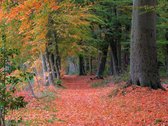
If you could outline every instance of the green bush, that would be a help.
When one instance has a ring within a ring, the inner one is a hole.
[[[3,44],[2,47],[0,47],[0,82],[0,126],[6,126],[6,124],[5,117],[8,111],[8,110],[17,109],[21,107],[25,107],[26,103],[27,104],[24,100],[24,98],[20,96],[18,97],[16,97],[13,95],[16,89],[16,86],[20,83],[22,82],[21,79],[13,75],[11,75],[12,72],[16,70],[16,68],[13,62],[13,58],[19,53],[17,49],[6,49],[5,42],[6,44],[6,37],[2,29],[2,40]]]

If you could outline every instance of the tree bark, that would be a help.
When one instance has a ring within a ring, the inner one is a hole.
[[[54,85],[54,80],[56,79],[60,79],[60,75],[61,63],[61,59],[59,54],[58,39],[56,33],[57,32],[53,29],[52,25],[53,27],[54,22],[51,17],[51,14],[49,17],[48,27],[48,31],[47,35],[48,41],[47,45],[48,55],[49,64],[48,67],[50,67],[50,70],[52,74],[52,81]]]
[[[111,53],[111,55],[112,59],[111,57],[112,63],[112,69],[111,67],[113,75],[118,75],[119,73],[119,64],[118,60],[119,62],[118,57],[118,53],[117,46],[117,42],[114,41],[110,43]]]
[[[47,75],[48,80],[46,81],[49,81],[45,84],[49,84],[45,86],[47,86],[50,85],[54,83],[52,76],[51,69],[49,61],[49,56],[48,51],[46,51],[44,56],[45,56],[46,61],[45,59],[46,63],[46,64],[48,76]]]
[[[46,79],[47,81],[46,71],[47,73],[46,61],[45,56],[41,53],[42,66],[43,78],[44,85],[48,85]]]
[[[114,71],[112,70],[114,70],[113,65],[113,58],[112,54],[113,56],[111,49],[109,53],[110,57],[110,63],[109,61],[110,70],[110,75],[114,75]]]
[[[79,57],[79,75],[85,75],[85,68],[84,63],[84,59],[83,55],[80,54]]]
[[[102,51],[102,55],[99,56],[101,56],[99,62],[98,70],[97,71],[96,76],[101,78],[103,75],[105,68],[107,57],[108,49],[108,45],[110,44],[104,44],[101,50]]]
[[[55,69],[54,66],[55,64],[54,63],[53,54],[50,53],[49,56],[49,61],[52,75],[53,80],[53,82],[56,77]]]
[[[166,72],[168,76],[168,44],[166,44]],[[166,29],[166,32],[165,37],[168,42],[168,29]]]
[[[157,63],[157,59],[156,40],[156,13],[154,10],[146,12],[145,8],[146,6],[155,8],[156,4],[156,0],[133,0],[133,10],[132,29],[132,33],[131,48],[130,65],[131,83],[141,86],[145,86],[150,87],[154,89],[162,88],[161,84],[160,83],[158,68]]]
[[[93,60],[93,57],[91,55],[89,58],[89,74],[92,75],[93,73],[93,62],[92,64]]]

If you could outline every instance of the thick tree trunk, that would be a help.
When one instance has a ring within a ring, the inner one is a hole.
[[[133,11],[132,30],[131,50],[130,62],[131,82],[131,83],[136,84],[140,86],[145,86],[150,87],[154,89],[162,88],[160,82],[158,70],[157,61],[156,41],[156,14],[154,10],[146,12],[145,9],[146,6],[151,7],[155,7],[156,5],[156,0],[133,0]]]
[[[83,55],[79,55],[79,75],[85,75],[85,68],[84,63],[84,59]]]
[[[102,77],[104,72],[107,58],[108,48],[108,44],[105,44],[102,48],[101,52],[102,50],[102,54],[100,58],[99,63],[98,69],[96,75],[98,77]]]

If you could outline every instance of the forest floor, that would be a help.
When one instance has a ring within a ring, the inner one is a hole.
[[[168,126],[168,91],[156,90],[152,90],[148,88],[137,87],[135,86],[129,87],[125,89],[120,88],[114,84],[110,83],[106,86],[94,88],[90,84],[98,81],[94,81],[90,80],[90,76],[65,76],[63,80],[63,84],[66,89],[55,89],[52,87],[50,87],[50,96],[42,99],[33,99],[27,96],[26,98],[29,102],[26,108],[22,108],[18,110],[10,112],[9,113],[7,118],[16,120],[22,117],[23,123],[22,121],[21,125],[32,126],[156,126]],[[167,85],[164,86],[167,87]]]

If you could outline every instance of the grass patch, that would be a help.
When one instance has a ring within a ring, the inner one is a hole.
[[[129,73],[130,72],[126,71],[125,72],[121,74],[118,76],[113,76],[113,79],[112,79],[114,83],[119,83],[125,81],[123,82],[127,82],[129,79]]]
[[[93,88],[104,87],[108,86],[106,85],[112,80],[110,79],[104,79],[104,80],[92,83],[91,86]]]
[[[50,102],[56,99],[56,97],[55,93],[49,91],[45,91],[44,93],[43,91],[43,96],[47,96],[42,99],[46,102]]]
[[[162,122],[162,119],[156,119],[154,123],[156,125],[161,122]]]
[[[7,120],[5,121],[6,125],[7,126],[18,126],[21,122],[22,124],[22,118],[18,119],[20,120]]]
[[[50,123],[54,123],[55,121],[64,122],[66,121],[59,119],[55,117],[53,117],[47,121]]]

